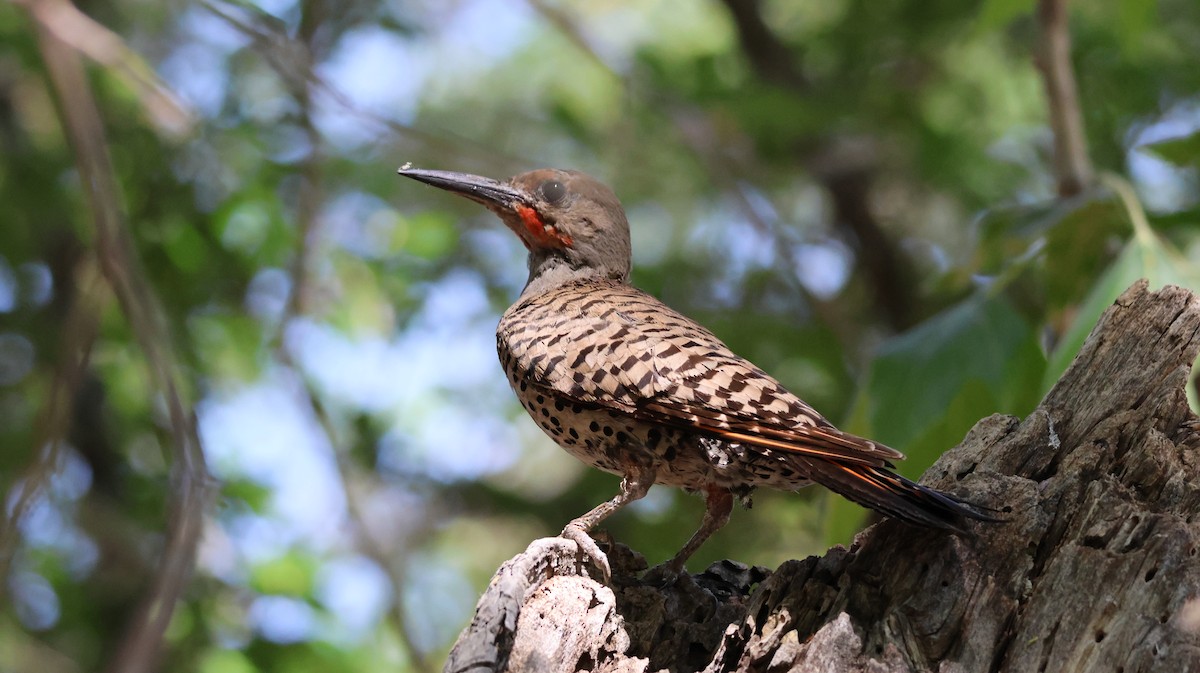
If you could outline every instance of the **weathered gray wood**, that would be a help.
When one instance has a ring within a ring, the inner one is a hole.
[[[1035,412],[1025,419],[987,417],[925,474],[925,482],[1003,511],[1008,523],[976,526],[975,536],[954,536],[884,521],[859,535],[850,549],[834,548],[822,557],[786,562],[772,573],[727,561],[665,587],[636,577],[645,562],[619,545],[610,554],[615,578],[608,588],[580,570],[573,542],[541,539],[500,569],[450,656],[445,670],[577,671],[870,671],[875,672],[1200,671],[1200,424],[1189,409],[1183,390],[1200,346],[1200,299],[1177,287],[1150,294],[1142,282],[1131,288],[1105,313],[1073,364]]]

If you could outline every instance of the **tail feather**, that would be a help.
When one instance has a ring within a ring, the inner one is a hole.
[[[990,522],[998,522],[1003,520],[980,510],[977,506],[951,495],[917,483],[884,469],[860,464],[845,464],[832,461],[807,461],[809,465],[808,476],[814,481],[858,504],[912,524],[964,532],[966,519]]]

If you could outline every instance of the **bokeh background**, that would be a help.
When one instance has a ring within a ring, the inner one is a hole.
[[[613,185],[631,215],[637,284],[702,322],[845,428],[875,437],[909,454],[901,470],[914,478],[988,413],[1026,414],[1063,371],[1103,307],[1137,277],[1200,287],[1200,5],[1193,0],[978,0],[700,0],[198,0],[21,0],[0,3],[0,486],[6,498],[0,553],[0,671],[172,670],[214,673],[436,670],[498,564],[617,491],[617,478],[585,469],[553,445],[517,406],[494,356],[494,324],[526,280],[523,246],[479,206],[394,176],[400,163],[503,177],[544,165],[582,169]],[[761,493],[694,557],[692,571],[722,557],[770,567],[848,541],[868,520],[864,511],[813,488],[800,494]],[[704,509],[698,497],[660,488],[605,524],[612,535],[658,564],[685,542]]]

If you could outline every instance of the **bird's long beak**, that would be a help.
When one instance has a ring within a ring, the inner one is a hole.
[[[464,173],[403,167],[398,170],[398,174],[465,197],[486,206],[495,211],[504,211],[508,213],[516,213],[519,206],[531,207],[532,203],[530,195],[519,189],[490,178]]]

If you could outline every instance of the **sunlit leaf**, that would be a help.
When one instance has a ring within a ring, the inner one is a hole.
[[[308,556],[292,553],[255,566],[252,570],[250,580],[251,588],[264,594],[304,597],[309,595],[313,588],[315,568],[315,560]]]
[[[221,491],[223,497],[243,502],[252,510],[256,512],[263,512],[272,494],[272,490],[258,482],[248,479],[231,478],[223,481]]]
[[[1151,289],[1156,289],[1165,284],[1174,284],[1194,289],[1200,288],[1200,278],[1195,267],[1190,264],[1165,242],[1152,234],[1148,236],[1135,236],[1114,262],[1095,283],[1077,310],[1071,325],[1052,352],[1042,382],[1042,391],[1048,391],[1067,368],[1094,327],[1102,312],[1108,308],[1118,296],[1140,278],[1148,278]]]

